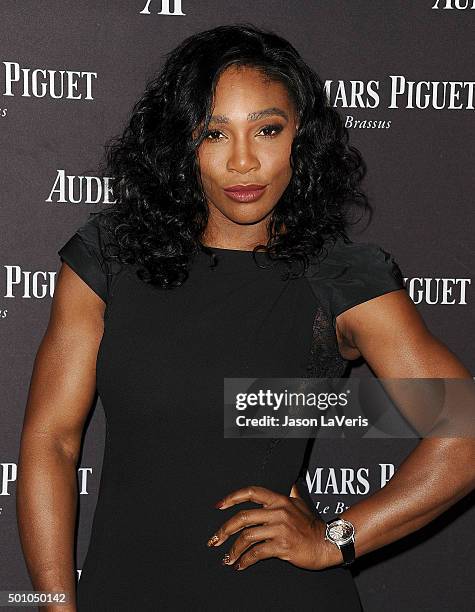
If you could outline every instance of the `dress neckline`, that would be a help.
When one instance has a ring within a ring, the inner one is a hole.
[[[199,251],[198,259],[207,264],[211,264],[212,260],[212,254],[217,259],[218,267],[223,272],[227,271],[246,270],[247,272],[254,269],[259,273],[266,268],[274,268],[278,267],[276,262],[269,266],[272,262],[266,252],[261,250],[256,252],[254,257],[253,252],[249,250],[208,247],[210,251],[206,253],[202,247]],[[216,267],[209,268],[215,270]],[[260,267],[264,264],[264,268]]]
[[[253,250],[237,249],[224,248],[208,246],[209,245],[201,245],[213,251],[236,253],[253,253]],[[263,250],[259,252],[263,253]]]

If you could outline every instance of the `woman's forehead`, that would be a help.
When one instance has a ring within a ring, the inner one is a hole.
[[[229,120],[232,116],[252,120],[256,120],[269,114],[268,109],[276,108],[280,110],[276,113],[288,119],[292,105],[286,88],[281,82],[269,79],[256,70],[234,71],[228,70],[220,76],[213,101],[214,110],[213,116],[227,117]]]

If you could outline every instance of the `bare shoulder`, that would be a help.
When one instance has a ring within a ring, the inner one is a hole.
[[[422,339],[429,331],[422,317],[405,289],[396,289],[355,305],[344,311],[336,317],[336,332],[343,356],[347,359],[353,360],[362,356],[357,344],[363,339],[370,337],[377,341],[389,341],[394,342],[398,334],[410,332],[410,337]]]
[[[347,310],[337,318],[337,327],[342,340],[342,350],[346,352],[348,359],[363,357],[375,374],[381,378],[449,378],[470,377],[469,371],[456,356],[427,326],[421,315],[405,290],[395,290],[361,303]]]

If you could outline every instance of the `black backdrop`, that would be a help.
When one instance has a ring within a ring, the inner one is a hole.
[[[107,186],[94,179],[104,142],[121,129],[147,78],[159,68],[162,55],[191,33],[225,23],[248,21],[274,30],[291,40],[327,83],[330,99],[346,119],[353,143],[362,151],[369,169],[365,185],[377,213],[370,228],[353,236],[358,241],[374,241],[393,253],[402,270],[409,293],[432,332],[448,345],[472,372],[475,365],[469,330],[473,328],[472,294],[473,232],[474,87],[473,74],[475,5],[472,0],[298,0],[174,0],[67,0],[42,2],[5,0],[1,3],[0,124],[2,139],[1,241],[0,250],[0,327],[2,340],[0,448],[0,544],[3,562],[0,566],[0,590],[31,588],[20,549],[15,516],[16,469],[20,431],[34,356],[47,323],[56,274],[60,264],[56,251],[89,214],[107,203]],[[475,603],[472,586],[474,498],[470,495],[418,534],[360,559],[354,572],[366,610],[472,610]],[[328,509],[325,519],[377,489],[415,445],[413,440],[322,440],[313,454],[307,479],[315,502]],[[81,508],[78,541],[79,572],[86,551],[100,476],[104,430],[102,407],[98,401],[89,426],[78,473]],[[355,485],[361,477],[370,483],[353,494],[345,494],[341,486],[342,468],[354,469]],[[371,375],[365,365],[356,365],[352,376]],[[321,474],[323,490],[311,486],[316,472]]]

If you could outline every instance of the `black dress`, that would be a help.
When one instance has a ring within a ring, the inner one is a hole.
[[[249,502],[224,510],[214,509],[214,503],[230,491],[254,483],[288,495],[302,468],[309,440],[289,439],[223,438],[223,377],[343,377],[347,363],[339,354],[335,332],[335,317],[349,307],[390,291],[404,288],[401,273],[392,256],[373,243],[344,243],[339,239],[313,274],[297,280],[282,280],[283,267],[259,268],[249,252],[214,248],[219,264],[212,270],[209,256],[201,251],[193,261],[189,278],[179,289],[161,290],[141,282],[132,266],[106,263],[101,251],[105,235],[97,217],[90,218],[57,253],[106,302],[105,329],[97,357],[97,388],[106,414],[106,441],[100,489],[88,552],[78,586],[78,611],[180,610],[286,610],[356,611],[362,609],[350,570],[336,567],[321,571],[304,570],[277,558],[262,560],[239,573],[220,562],[237,535],[215,549],[205,544],[217,528],[240,509],[257,506]]]

